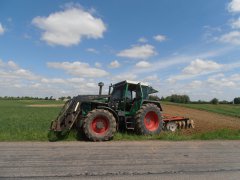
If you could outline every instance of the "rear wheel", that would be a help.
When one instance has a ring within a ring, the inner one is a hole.
[[[102,109],[95,109],[91,111],[90,111],[85,119],[84,118],[83,125],[83,130],[86,136],[89,140],[96,141],[106,141],[111,139],[116,131],[116,121],[113,115],[109,111]]]
[[[162,128],[162,122],[160,110],[155,104],[146,104],[142,106],[136,114],[135,119],[136,124],[135,125],[135,132],[139,134],[145,135],[154,134],[158,134],[161,132]]]

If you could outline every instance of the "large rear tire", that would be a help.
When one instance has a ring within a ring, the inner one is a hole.
[[[116,130],[116,121],[113,115],[109,111],[102,109],[95,109],[91,111],[90,111],[85,119],[84,118],[83,125],[83,130],[87,138],[92,141],[106,141],[112,139]]]
[[[150,104],[144,104],[137,112],[135,116],[135,123],[136,121],[135,128],[135,132],[138,134],[145,135],[149,135],[158,134],[161,132],[163,124],[159,107],[158,107],[154,104],[148,103]]]

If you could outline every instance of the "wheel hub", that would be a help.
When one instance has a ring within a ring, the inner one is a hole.
[[[96,127],[99,129],[101,129],[105,126],[104,125],[102,121],[98,121],[96,125]]]
[[[97,133],[98,134],[103,134],[107,132],[109,128],[109,122],[107,118],[103,116],[98,116],[92,121],[91,125],[93,132]]]

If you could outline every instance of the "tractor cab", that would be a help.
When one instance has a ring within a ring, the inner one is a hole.
[[[115,109],[119,111],[124,111],[127,116],[131,115],[135,115],[136,111],[138,111],[144,102],[148,101],[149,97],[149,93],[150,94],[158,92],[158,91],[154,89],[150,86],[144,83],[141,83],[133,81],[126,80],[110,86],[109,89],[109,96],[111,93],[110,102],[117,105]]]

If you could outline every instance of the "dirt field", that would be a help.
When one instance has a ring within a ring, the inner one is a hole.
[[[195,129],[182,130],[183,134],[190,134],[198,132],[202,133],[203,132],[207,132],[222,129],[227,129],[225,128],[232,129],[240,129],[240,118],[236,118],[219,114],[198,110],[178,106],[170,105],[163,105],[164,114],[165,113],[167,113],[173,115],[179,115],[183,116],[188,117],[193,120],[194,120],[195,125]]]

